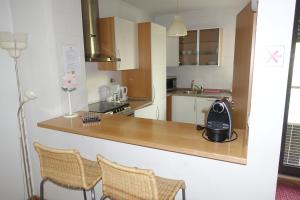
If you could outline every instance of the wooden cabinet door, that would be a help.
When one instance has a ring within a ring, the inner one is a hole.
[[[168,121],[172,121],[172,95],[168,95],[170,96],[167,96],[166,107],[166,120]]]
[[[139,55],[138,53],[139,59],[139,69],[133,70],[122,71],[122,85],[128,86],[128,97],[135,98],[139,98],[151,100],[152,92],[152,86],[151,63],[151,23],[147,22],[143,23],[138,23],[138,45]]]
[[[196,100],[194,97],[182,96],[172,96],[172,121],[190,123],[195,123],[196,117],[195,115],[196,111]]]
[[[247,129],[247,123],[250,110],[251,89],[252,83],[252,74],[254,43],[255,36],[256,18],[256,14],[252,12],[250,3],[237,15],[236,22],[236,30],[234,63],[233,82],[232,90],[233,108],[233,127],[236,129]]]

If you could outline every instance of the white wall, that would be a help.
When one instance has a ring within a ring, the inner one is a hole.
[[[191,11],[180,13],[184,20],[186,24],[188,29],[202,29],[219,27],[223,30],[222,39],[222,58],[220,67],[204,66],[188,66],[172,67],[168,67],[167,70],[168,75],[177,76],[177,86],[180,88],[189,88],[191,84],[191,80],[195,80],[195,83],[203,85],[206,88],[210,88],[231,89],[232,87],[233,64],[234,58],[235,28],[236,18],[237,13],[242,9],[240,8],[229,8],[223,9],[217,8],[219,9],[205,9],[201,10]],[[155,22],[163,25],[167,27],[169,26],[173,19],[174,14],[169,14],[165,15],[155,16]]]
[[[0,143],[1,149],[0,156],[1,160],[0,181],[1,179],[0,196],[1,199],[9,199],[14,200],[21,199],[25,199],[25,189],[23,183],[23,179],[21,165],[21,157],[18,126],[17,120],[18,98],[16,80],[13,61],[6,50],[0,49],[0,78],[1,82],[0,87],[1,96],[0,101],[0,107],[1,113],[0,122],[1,138]],[[0,31],[13,31],[12,16],[11,18],[10,0],[2,0],[0,8]]]
[[[65,44],[72,44],[78,47],[80,54],[81,65],[78,71],[80,72],[77,76],[78,86],[77,90],[72,93],[73,110],[81,110],[87,107],[87,94],[85,76],[84,54],[83,49],[83,36],[81,18],[81,0],[31,0],[27,1],[11,0],[11,6],[13,23],[15,31],[28,33],[29,38],[28,43],[28,47],[23,53],[20,61],[21,71],[20,69],[23,89],[32,89],[39,98],[25,105],[25,110],[30,150],[35,187],[35,191],[38,191],[39,186],[40,176],[38,161],[36,154],[32,147],[32,143],[36,138],[43,137],[42,132],[37,128],[36,123],[41,120],[64,114],[67,110],[67,97],[61,88],[61,78],[64,72],[62,53],[62,46]],[[13,108],[7,107],[11,109],[4,116],[10,116]],[[16,91],[15,87],[10,87],[10,91]],[[10,126],[17,126],[13,122]],[[17,199],[25,199],[23,198],[14,198]]]
[[[99,0],[99,13],[100,17],[108,17],[115,16],[135,22],[151,21],[151,17],[150,14],[143,10],[135,7],[121,0]],[[121,83],[121,72],[115,71],[109,71],[97,70],[97,63],[86,63],[86,72],[87,82],[86,82],[88,93],[88,103],[96,102],[100,100],[98,92],[99,87],[105,85],[110,85],[110,78],[115,79],[117,83]]]

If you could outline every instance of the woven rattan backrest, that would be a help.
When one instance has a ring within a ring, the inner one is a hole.
[[[83,165],[80,154],[75,150],[62,150],[46,147],[40,144],[35,142],[34,146],[39,156],[40,161],[40,165],[41,175],[44,179],[49,179],[54,182],[61,185],[68,187],[75,188],[81,188],[86,186],[86,182],[85,182]]]
[[[156,182],[154,173],[150,170],[146,170],[142,169],[132,168],[124,166],[111,162],[98,154],[97,159],[102,171],[103,191],[104,195],[108,196],[115,200],[158,200],[158,195]]]

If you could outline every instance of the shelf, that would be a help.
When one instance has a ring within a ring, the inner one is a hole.
[[[181,56],[196,56],[200,54],[195,53],[191,53],[193,54],[178,54]]]
[[[218,44],[220,42],[218,41],[200,41],[200,43],[214,43]]]
[[[183,66],[192,65],[196,65],[197,67],[197,63],[182,63],[184,64],[179,64],[179,66]]]
[[[205,53],[201,54],[201,53],[198,55],[203,56],[217,56],[219,54],[215,53]]]
[[[190,44],[197,45],[197,41],[185,42],[180,41],[180,44]]]

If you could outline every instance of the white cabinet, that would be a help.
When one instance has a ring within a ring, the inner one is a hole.
[[[172,96],[172,121],[190,123],[195,123],[196,115],[196,101],[195,97],[185,96]]]
[[[122,60],[118,62],[100,62],[97,67],[101,70],[123,70],[136,69],[139,67],[138,58],[138,28],[136,23],[131,21],[116,17],[109,17],[107,18],[100,18],[99,23],[101,28],[99,29],[100,39],[100,53],[103,55],[114,58],[119,58]]]
[[[136,69],[138,68],[138,39],[137,24],[133,22],[123,19],[116,17],[115,18],[115,40],[116,54],[117,58],[121,58],[121,62],[117,62],[117,70],[121,70]]]
[[[167,66],[170,67],[178,67],[179,65],[179,37],[167,37],[167,56],[166,54],[167,62]]]
[[[190,123],[196,124],[204,126],[205,124],[206,112],[210,107],[210,105],[217,99],[215,98],[204,98],[200,97],[182,96],[173,96],[172,99],[172,121]]]
[[[164,99],[160,99],[157,103],[157,113],[158,111],[157,115],[158,113],[157,118],[159,120],[166,120],[166,98]]]
[[[157,106],[153,104],[153,105],[148,106],[137,110],[135,111],[134,116],[140,118],[156,119],[157,119]]]
[[[162,99],[156,102],[156,103],[149,106],[145,107],[141,109],[136,110],[134,116],[139,118],[143,118],[159,120],[166,120],[166,99]]]
[[[212,104],[216,99],[217,98],[198,98],[200,97],[196,98],[196,121],[198,125],[202,125],[203,126],[205,125],[205,121],[207,114],[208,110]]]

